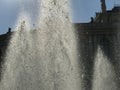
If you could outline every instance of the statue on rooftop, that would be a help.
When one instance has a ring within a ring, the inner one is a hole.
[[[106,5],[105,0],[100,0],[101,2],[101,7],[102,13],[105,13],[106,11]]]

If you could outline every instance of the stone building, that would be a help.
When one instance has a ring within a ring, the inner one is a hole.
[[[4,57],[5,53],[5,52],[7,48],[9,42],[12,32],[11,33],[11,28],[9,28],[7,33],[5,34],[0,35],[0,58],[1,62]]]
[[[118,82],[118,84],[120,84],[120,80],[117,79],[120,77],[119,67],[120,49],[119,50],[120,40],[119,42],[120,36],[119,32],[120,28],[120,6],[118,5],[117,5],[111,10],[106,10],[106,7],[105,0],[101,0],[101,12],[97,12],[95,18],[91,17],[91,22],[87,23],[75,23],[75,25],[78,35],[79,42],[78,44],[79,48],[79,52],[81,56],[80,61],[81,64],[82,62],[82,66],[81,67],[83,71],[82,71],[84,76],[83,78],[83,82],[82,82],[85,89],[86,90],[92,90],[92,84],[94,68],[95,58],[98,51],[98,48],[101,48],[103,53],[108,59],[111,64],[114,68],[116,75],[116,82]],[[119,89],[118,90],[120,89],[120,87],[117,85]]]

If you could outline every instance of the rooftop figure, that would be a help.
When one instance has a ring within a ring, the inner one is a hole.
[[[106,13],[106,5],[105,0],[101,0],[101,7],[102,13]]]
[[[10,34],[11,32],[11,28],[9,26],[7,34]]]

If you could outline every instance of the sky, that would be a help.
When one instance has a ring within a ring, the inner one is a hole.
[[[23,10],[24,10],[30,14],[30,17],[32,17],[33,21],[37,19],[35,18],[38,13],[37,10],[38,12],[38,4],[37,0],[0,0],[0,34],[3,34],[7,32],[8,31],[8,27],[12,27],[13,28],[22,9]],[[100,4],[100,0],[71,0],[71,8],[72,14],[71,12],[72,18],[72,22],[88,22],[90,21],[90,17],[94,17],[95,16],[95,12],[100,12],[101,10]],[[107,8],[107,10],[111,10],[114,6],[116,4],[120,4],[120,0],[106,0]]]

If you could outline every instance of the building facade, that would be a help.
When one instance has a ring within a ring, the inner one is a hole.
[[[101,49],[105,57],[106,56],[108,58],[108,62],[110,62],[113,67],[116,74],[116,81],[118,85],[118,90],[120,89],[120,85],[119,87],[120,81],[120,74],[119,70],[120,70],[119,64],[120,54],[120,40],[120,7],[119,5],[114,7],[112,10],[106,10],[106,7],[105,0],[101,0],[101,12],[97,12],[95,18],[91,17],[91,22],[87,23],[76,23],[75,26],[78,34],[79,44],[78,42],[79,52],[81,57],[80,58],[80,63],[82,63],[83,64],[79,67],[82,69],[82,74],[84,75],[82,83],[83,83],[83,90],[92,90],[92,84],[94,69],[93,71],[96,57],[96,55],[98,52],[98,48],[102,48]]]

